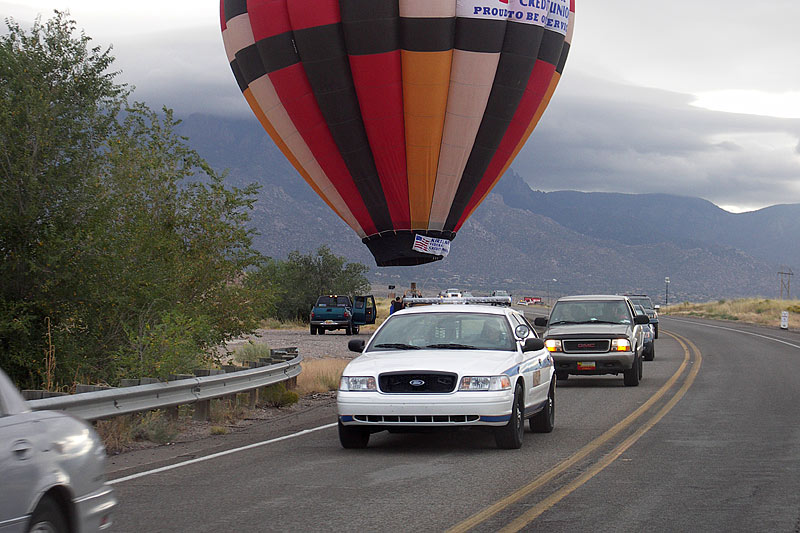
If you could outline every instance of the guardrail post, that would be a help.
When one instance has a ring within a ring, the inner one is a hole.
[[[194,410],[193,419],[197,421],[208,421],[210,417],[210,400],[202,400],[194,403]]]
[[[249,408],[253,410],[256,406],[258,401],[258,389],[254,389],[249,392]]]

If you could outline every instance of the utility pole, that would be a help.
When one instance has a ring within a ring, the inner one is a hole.
[[[786,300],[791,299],[790,294],[790,285],[791,277],[793,273],[790,267],[782,266],[780,271],[778,273],[780,288],[780,299],[783,300],[784,288],[786,292]]]

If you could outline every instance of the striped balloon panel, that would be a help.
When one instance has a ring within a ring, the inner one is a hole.
[[[310,10],[308,0],[286,0],[296,48],[314,95],[331,134],[374,223],[378,232],[394,230],[388,210],[388,206],[380,181],[362,119],[345,46],[338,0],[315,0]]]
[[[408,182],[406,175],[406,162],[399,22],[399,6],[397,0],[341,0],[340,5],[343,30],[348,57],[362,118],[382,187],[388,203],[388,208],[394,230],[411,230]]]
[[[455,33],[456,0],[399,0],[404,113],[407,165],[407,175],[410,203],[412,229],[427,229],[433,197],[446,110]]]
[[[457,231],[488,194],[506,170],[532,132],[550,99],[563,69],[569,48],[568,34],[571,41],[571,30],[574,19],[574,0],[549,0],[546,5],[543,30],[535,62],[525,86],[522,96],[504,133],[479,181],[471,191],[469,189],[470,181],[462,179],[463,195],[459,200],[463,201],[464,197],[469,193],[469,201],[459,214],[460,205],[454,202],[446,228]],[[519,23],[509,22],[510,28]]]
[[[474,0],[458,0],[456,10],[455,39],[445,122],[429,222],[429,228],[439,230],[443,229],[466,165],[485,111],[495,77],[506,30],[507,16],[504,9],[486,14]]]

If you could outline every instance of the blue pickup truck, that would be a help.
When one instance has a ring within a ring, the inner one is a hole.
[[[372,295],[356,296],[352,301],[349,296],[337,295],[325,295],[318,298],[310,314],[310,331],[311,335],[324,334],[326,330],[344,329],[347,335],[358,334],[361,325],[374,324],[377,314],[375,300]]]

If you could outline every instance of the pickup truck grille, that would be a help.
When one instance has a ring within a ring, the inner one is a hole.
[[[565,353],[586,353],[609,352],[611,341],[607,339],[571,339],[562,341],[563,349]]]
[[[403,372],[401,373],[385,373],[379,375],[379,387],[382,392],[387,393],[449,393],[455,390],[457,383],[457,375],[453,373],[434,372],[418,373]]]

